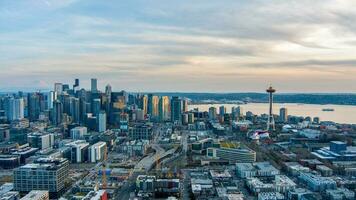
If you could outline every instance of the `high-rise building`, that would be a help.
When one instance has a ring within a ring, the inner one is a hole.
[[[287,108],[280,108],[280,116],[279,117],[281,122],[287,122],[288,118],[287,120],[288,114]]]
[[[69,173],[69,163],[67,159],[62,158],[54,159],[45,158],[41,158],[34,161],[34,163],[28,164],[15,169],[13,173],[14,190],[25,193],[34,190],[45,190],[49,191],[51,199],[58,199],[65,191],[65,182],[68,177]]]
[[[165,121],[169,120],[169,97],[167,96],[162,96],[161,98],[160,96],[159,103],[159,120],[161,121]]]
[[[92,109],[91,109],[94,116],[98,116],[99,113],[101,109],[101,100],[99,99],[93,99],[92,104]]]
[[[62,94],[63,90],[63,84],[61,83],[55,83],[54,86],[54,91],[58,93],[56,94]]]
[[[105,111],[100,111],[100,113],[98,115],[98,131],[101,132],[105,132],[106,130],[106,115]]]
[[[71,97],[70,100],[70,114],[72,118],[72,121],[75,123],[79,123],[80,121],[80,103],[79,98]]]
[[[111,101],[112,103],[111,98],[112,89],[111,85],[107,84],[109,85],[106,85],[105,90],[105,95],[107,99],[106,103],[105,108],[107,114],[110,115],[111,111]]]
[[[48,92],[47,97],[47,109],[49,110],[53,108],[53,103],[57,98],[57,92],[53,91],[49,91],[51,92]]]
[[[75,82],[73,86],[73,91],[75,91],[79,90],[79,79],[75,79]]]
[[[9,97],[11,98],[7,98],[6,112],[7,118],[10,121],[21,119],[25,118],[24,117],[24,99],[22,98],[17,98]]]
[[[44,95],[40,93],[36,92],[34,93],[29,93],[28,96],[27,100],[28,112],[28,117],[30,121],[33,121],[38,120],[40,113],[45,110],[46,106],[46,103]]]
[[[93,93],[97,93],[98,92],[97,85],[97,79],[96,78],[92,78],[91,81],[91,92]]]
[[[139,108],[143,110],[144,115],[148,114],[148,96],[146,95],[142,95],[140,99],[140,101]]]
[[[220,116],[224,116],[226,112],[226,107],[222,105],[222,106],[219,107],[219,114]]]
[[[182,102],[182,112],[188,112],[188,100],[187,99],[183,99]]]
[[[54,106],[52,112],[52,122],[54,125],[58,125],[62,123],[63,108],[63,104],[58,100],[57,100],[55,101],[54,102]]]
[[[217,109],[214,107],[210,107],[209,110],[208,114],[209,116],[210,121],[211,120],[215,120],[217,117]]]
[[[182,101],[179,97],[175,96],[176,97],[172,97],[171,104],[171,120],[172,122],[176,122],[181,123],[182,121]]]
[[[151,94],[149,94],[148,97],[148,114],[150,114],[151,118],[157,118],[159,115],[159,97]]]

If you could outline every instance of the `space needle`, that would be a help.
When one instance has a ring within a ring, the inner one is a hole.
[[[275,123],[274,119],[272,106],[273,104],[273,93],[277,92],[276,91],[271,85],[266,91],[269,95],[269,113],[267,125],[267,129],[268,131],[273,130],[275,130]]]

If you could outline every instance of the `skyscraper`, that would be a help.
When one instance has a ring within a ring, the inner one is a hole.
[[[139,108],[143,110],[144,115],[146,115],[148,112],[148,99],[147,95],[143,95],[140,97]]]
[[[217,109],[214,107],[210,107],[209,110],[209,114],[208,112],[209,118],[209,120],[215,120],[217,117]]]
[[[148,114],[150,114],[151,118],[157,118],[159,115],[159,111],[158,107],[159,101],[159,97],[152,94],[149,94],[148,97]]]
[[[176,122],[181,123],[182,121],[182,101],[179,97],[175,96],[176,97],[172,97],[171,104],[171,120],[173,123]]]
[[[160,96],[159,105],[159,120],[161,121],[165,121],[169,119],[169,97],[167,96],[162,96],[161,98]]]
[[[182,102],[182,111],[184,112],[188,112],[188,100],[187,99],[183,99]]]
[[[80,105],[79,98],[71,97],[70,100],[70,114],[74,123],[79,123],[80,121]]]
[[[57,92],[53,91],[49,91],[51,92],[48,92],[47,97],[47,106],[48,110],[52,109],[53,107],[53,103],[57,98]]]
[[[28,116],[30,121],[33,121],[38,120],[40,113],[40,112],[44,110],[46,106],[44,105],[46,104],[44,96],[40,93],[36,92],[34,93],[29,93],[28,96]]]
[[[7,103],[6,108],[7,119],[11,121],[14,120],[19,119],[23,119],[24,117],[24,99],[22,98],[15,98],[11,97],[7,99]]]
[[[91,92],[93,93],[97,93],[98,92],[97,85],[97,79],[96,78],[92,78],[91,81]]]
[[[93,99],[92,106],[92,112],[94,116],[98,116],[99,113],[101,109],[101,100],[99,99]]]
[[[73,86],[73,90],[75,91],[79,90],[79,79],[75,79],[75,82]]]
[[[280,116],[279,117],[281,122],[287,122],[288,111],[287,108],[281,108],[280,111]]]
[[[98,130],[99,132],[103,132],[106,131],[106,113],[104,111],[100,111],[100,112],[97,119],[98,119]]]
[[[219,107],[219,114],[220,116],[224,116],[224,115],[226,112],[226,107],[222,105],[222,106]]]
[[[58,93],[56,94],[61,94],[63,91],[63,84],[61,83],[55,83],[54,86],[54,91]]]
[[[63,106],[63,104],[58,100],[57,100],[53,102],[55,103],[54,104],[52,112],[52,122],[54,125],[58,125],[62,123]]]

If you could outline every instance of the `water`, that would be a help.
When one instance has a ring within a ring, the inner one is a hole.
[[[339,123],[356,124],[356,106],[346,105],[329,105],[307,104],[285,103],[275,103],[273,109],[274,114],[279,114],[279,109],[283,107],[288,108],[288,115],[301,116],[308,117],[306,116],[315,117],[319,117],[321,121],[333,121]],[[201,111],[208,111],[209,107],[216,107],[218,112],[221,105],[225,106],[228,113],[231,113],[231,108],[235,106],[239,106],[243,108],[244,115],[248,111],[252,112],[259,115],[259,114],[268,113],[268,103],[249,103],[241,105],[231,104],[205,104],[189,105],[189,109],[197,108]],[[321,111],[325,108],[331,108],[335,111]]]

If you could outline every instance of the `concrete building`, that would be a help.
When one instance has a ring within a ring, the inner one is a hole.
[[[301,173],[299,177],[300,180],[307,184],[308,188],[313,191],[316,192],[323,191],[329,189],[335,189],[336,187],[336,182],[332,179],[328,177],[322,177],[314,174],[308,173]]]
[[[76,127],[72,129],[71,128],[70,134],[72,139],[75,140],[79,140],[84,138],[84,135],[88,134],[87,133],[87,127]]]
[[[208,157],[217,158],[225,160],[227,160],[231,163],[236,163],[241,162],[245,163],[246,162],[255,162],[256,160],[256,152],[250,149],[246,148],[225,148],[227,147],[216,148],[212,147],[207,149],[207,155]]]
[[[257,176],[257,172],[256,168],[251,164],[253,163],[236,163],[236,173],[239,178],[248,178],[255,177]]]
[[[65,145],[66,146],[70,148],[70,152],[67,158],[72,162],[70,163],[80,163],[88,161],[89,145],[85,140],[76,140],[78,141],[74,141]]]
[[[266,177],[273,176],[280,174],[280,171],[273,166],[270,162],[256,162],[258,163],[254,163],[255,167],[256,167],[258,176],[262,177]]]
[[[255,178],[247,178],[246,181],[246,185],[252,193],[258,195],[259,193],[266,192],[273,192],[275,191],[274,184],[270,183],[265,183],[260,180],[261,179]]]
[[[328,199],[333,200],[351,200],[355,199],[355,192],[350,190],[346,188],[339,188],[337,189],[332,189],[326,190],[326,195]]]
[[[142,124],[136,124],[133,126],[129,127],[128,131],[128,135],[131,140],[151,140],[152,138],[152,127],[148,125]]]
[[[149,141],[147,140],[131,140],[133,141],[128,141],[124,143],[119,145],[119,151],[122,153],[131,157],[134,156],[143,156],[145,153],[146,149],[149,144]]]
[[[52,148],[54,144],[55,140],[54,138],[54,134],[42,132],[32,132],[34,133],[29,133],[27,136],[27,140],[30,146],[34,148],[38,148],[44,150],[42,149]]]
[[[283,193],[281,194],[286,194],[289,192],[287,191],[292,191],[296,188],[297,184],[292,180],[288,177],[284,175],[276,175],[275,178],[275,186],[276,192]]]
[[[33,164],[28,164],[20,167],[14,170],[13,174],[14,178],[14,190],[24,194],[33,190],[45,190],[49,191],[51,198],[58,198],[64,192],[65,186],[65,181],[68,177],[69,171],[69,163],[67,159],[53,159],[43,158],[35,160]]]
[[[89,161],[93,163],[103,160],[106,153],[106,150],[107,146],[105,142],[98,142],[89,147],[89,153],[88,158],[89,156]]]
[[[155,189],[155,187],[154,183],[156,179],[156,177],[155,176],[139,175],[136,180],[136,187],[138,191],[145,193],[153,193]]]
[[[262,192],[258,194],[258,200],[285,200],[285,199],[284,195],[278,192]]]

